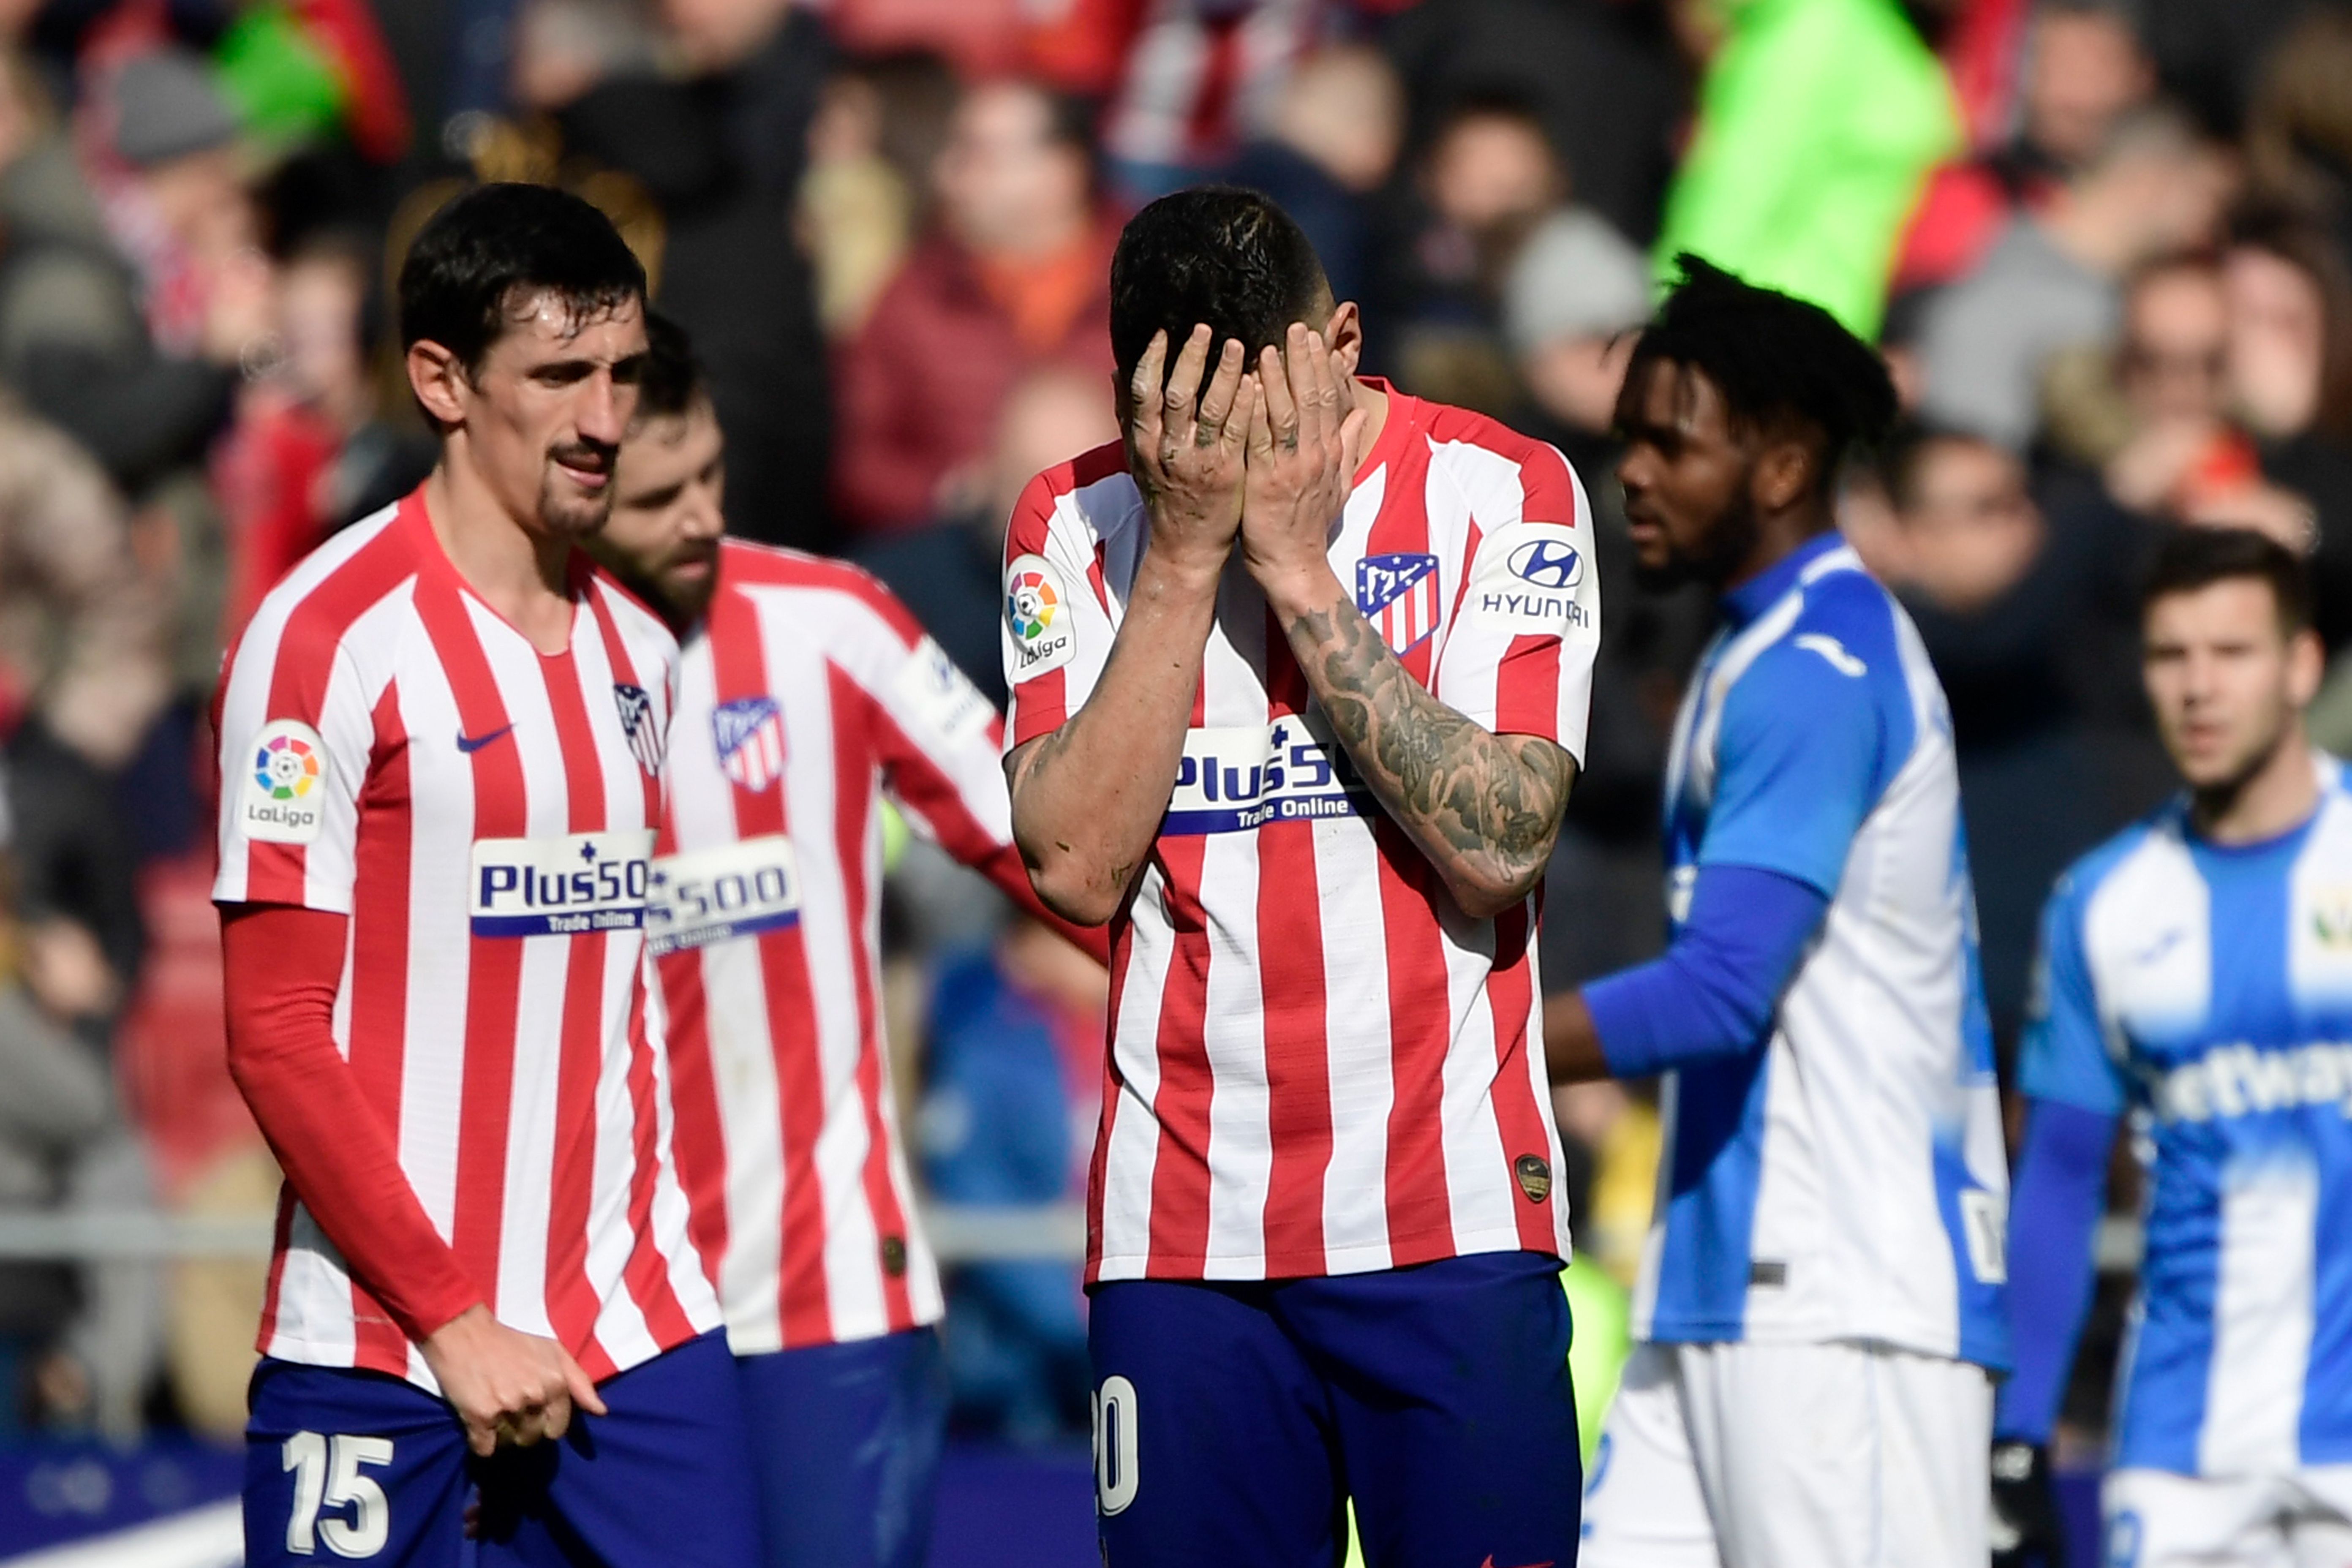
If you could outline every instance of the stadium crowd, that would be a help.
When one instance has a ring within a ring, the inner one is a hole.
[[[386,291],[409,240],[456,190],[488,179],[557,184],[604,210],[646,264],[656,306],[694,336],[727,440],[733,532],[859,562],[891,586],[998,706],[1004,521],[1030,475],[1114,436],[1107,263],[1123,218],[1152,195],[1209,181],[1265,191],[1307,229],[1339,299],[1361,303],[1370,373],[1558,445],[1592,496],[1609,589],[1589,749],[1550,875],[1542,973],[1561,988],[1654,955],[1665,930],[1656,809],[1675,699],[1712,624],[1704,595],[1638,591],[1610,474],[1617,384],[1664,259],[1685,250],[1822,304],[1885,353],[1906,407],[1904,433],[1843,488],[1845,533],[1912,613],[1952,703],[1990,1005],[2006,1062],[2026,1005],[2036,919],[2058,870],[2172,787],[2138,685],[2137,574],[2168,525],[2253,527],[2309,558],[2331,670],[2312,720],[2322,746],[2352,747],[2352,7],[2278,0],[0,0],[0,733],[5,733],[5,973],[0,1001],[0,1205],[266,1216],[276,1173],[224,1069],[206,716],[224,649],[269,584],[320,541],[411,489],[434,457],[386,334]],[[886,913],[898,1087],[929,1194],[956,1205],[1033,1207],[1077,1196],[1099,1108],[1103,973],[919,837],[898,850]],[[239,1431],[262,1281],[257,1264],[0,1265],[0,1429]],[[1088,1384],[1076,1265],[1000,1260],[951,1271],[948,1348],[959,1431],[1043,1442],[1085,1432]],[[1659,1123],[1641,1089],[1601,1081],[1556,1096],[1580,1241],[1609,1278],[1630,1282],[1647,1226]],[[2087,1354],[2064,1440],[2096,1452],[2108,1357]]]

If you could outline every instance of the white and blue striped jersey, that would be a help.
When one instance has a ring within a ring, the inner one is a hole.
[[[2118,1464],[2219,1478],[2352,1461],[2352,809],[2336,761],[2320,756],[2321,805],[2300,828],[2260,844],[2221,847],[2198,837],[2179,801],[2084,858],[2060,882],[2043,917],[2042,979],[2019,1069],[2024,1093],[2112,1116],[2129,1109],[2144,1135],[2146,1250],[2118,1389]]]
[[[1725,597],[1726,626],[1703,658],[1678,719],[1666,787],[1671,912],[1680,921],[1701,866],[1743,866],[1796,878],[1829,898],[1827,916],[1780,999],[1764,1050],[1686,1067],[1666,1076],[1663,1110],[1668,1131],[1657,1208],[1635,1301],[1637,1336],[1667,1342],[1865,1341],[1999,1367],[2008,1363],[2003,1289],[2007,1171],[1988,1021],[1984,1013],[1948,707],[1913,624],[1836,534],[1826,534]]]

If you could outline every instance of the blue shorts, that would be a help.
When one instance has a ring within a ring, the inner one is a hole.
[[[1347,1540],[1343,1503],[1352,1498],[1367,1568],[1570,1568],[1578,1545],[1580,1476],[1576,1414],[1567,1363],[1570,1324],[1556,1258],[1518,1252],[1477,1255],[1389,1271],[1264,1283],[1121,1281],[1097,1288],[1089,1323],[1096,1390],[1097,1513],[1108,1568],[1288,1568],[1340,1562]]]
[[[950,1389],[938,1332],[925,1328],[855,1342],[739,1357],[736,1362],[751,1441],[752,1468],[761,1502],[766,1568],[920,1568],[928,1554],[933,1499],[947,1418]]]
[[[469,1453],[462,1427],[448,1404],[401,1380],[373,1373],[264,1360],[253,1379],[243,1511],[247,1568],[282,1568],[359,1557],[388,1568],[457,1568],[464,1564],[595,1564],[616,1568],[742,1568],[757,1561],[758,1521],[734,1364],[721,1333],[712,1332],[604,1382],[598,1390],[611,1413],[599,1418],[576,1412],[565,1438],[479,1458]]]

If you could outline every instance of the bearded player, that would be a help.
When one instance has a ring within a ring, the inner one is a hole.
[[[1703,582],[1717,593],[1724,625],[1693,678],[1677,723],[1665,795],[1673,939],[1662,958],[1554,999],[1547,1028],[1554,1081],[1664,1074],[1667,1136],[1656,1218],[1635,1295],[1635,1350],[1613,1404],[1586,1500],[1586,1568],[1980,1568],[1987,1557],[1984,1456],[1992,1397],[1989,1370],[2006,1364],[2002,1226],[2006,1170],[1988,1025],[1982,1011],[1948,707],[1915,629],[1836,532],[1832,506],[1841,462],[1853,446],[1883,435],[1895,405],[1885,366],[1822,310],[1685,257],[1683,279],[1635,344],[1617,411],[1627,517],[1640,569],[1662,583]]]
[[[1370,1564],[1568,1563],[1576,1552],[1578,1448],[1559,1269],[1569,1243],[1538,1038],[1533,903],[1582,747],[1598,615],[1590,511],[1563,458],[1479,416],[1412,398],[1355,373],[1363,341],[1356,305],[1337,300],[1297,224],[1259,195],[1210,188],[1155,201],[1127,226],[1112,264],[1112,329],[1125,439],[1039,475],[1015,509],[1006,551],[1013,827],[1041,897],[1073,921],[1112,923],[1114,985],[1105,1106],[1090,1184],[1090,1342],[1097,1380],[1097,1512],[1111,1565],[1336,1562],[1350,1499]]]
[[[336,1556],[431,1566],[467,1561],[736,1566],[755,1552],[757,1523],[735,1377],[669,1149],[667,1067],[646,1021],[642,942],[676,646],[667,627],[576,552],[609,512],[616,458],[646,350],[643,271],[606,219],[579,199],[541,187],[491,184],[452,202],[419,234],[399,276],[401,329],[411,390],[441,438],[438,466],[419,490],[324,545],[265,599],[229,661],[221,705],[221,904],[231,1068],[287,1173],[252,1394],[245,1500],[246,1560],[274,1564]]]
[[[2043,914],[2041,992],[2021,1047],[2019,1081],[2029,1108],[2018,1175],[2012,1304],[2019,1371],[2000,1393],[1992,1465],[2002,1564],[2060,1548],[2045,1451],[2093,1289],[2093,1242],[2115,1138],[2127,1113],[2147,1152],[2145,1239],[2129,1351],[2116,1374],[2116,1459],[2105,1483],[2105,1563],[2137,1568],[2352,1563],[2352,1137],[2344,1114],[2352,1068],[2352,808],[2337,762],[2313,749],[2303,722],[2325,667],[2304,563],[2276,542],[2252,531],[2188,530],[2161,547],[2143,595],[2143,675],[2160,735],[2187,786],[2181,797],[2075,863]]]
[[[678,1161],[693,1202],[695,1237],[716,1265],[750,1427],[771,1568],[917,1568],[924,1560],[948,1393],[936,1326],[944,1309],[937,1265],[917,1219],[885,1053],[878,930],[884,791],[919,829],[1041,914],[1011,838],[999,720],[987,701],[882,584],[852,565],[724,538],[724,438],[681,330],[656,317],[635,423],[620,456],[618,504],[592,550],[665,615],[685,645],[651,930],[677,1080]],[[1101,956],[1099,932],[1070,933]]]

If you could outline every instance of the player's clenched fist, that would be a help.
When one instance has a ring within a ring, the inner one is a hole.
[[[1253,380],[1244,374],[1243,345],[1227,339],[1202,389],[1213,333],[1207,324],[1199,324],[1186,340],[1162,382],[1169,343],[1166,332],[1155,332],[1137,365],[1129,389],[1134,414],[1129,426],[1130,468],[1149,509],[1152,543],[1196,565],[1221,566],[1241,521],[1244,446],[1257,395]]]
[[[1280,585],[1308,581],[1327,571],[1330,528],[1342,515],[1360,458],[1368,415],[1353,405],[1353,381],[1347,365],[1327,345],[1321,334],[1293,322],[1283,353],[1265,347],[1255,380],[1262,389],[1250,416],[1241,530],[1244,563],[1273,600],[1280,598]]]
[[[560,1342],[506,1327],[478,1304],[427,1338],[420,1348],[444,1394],[460,1415],[472,1451],[486,1457],[501,1446],[522,1447],[563,1436],[575,1406],[599,1416],[607,1412],[591,1380]]]

